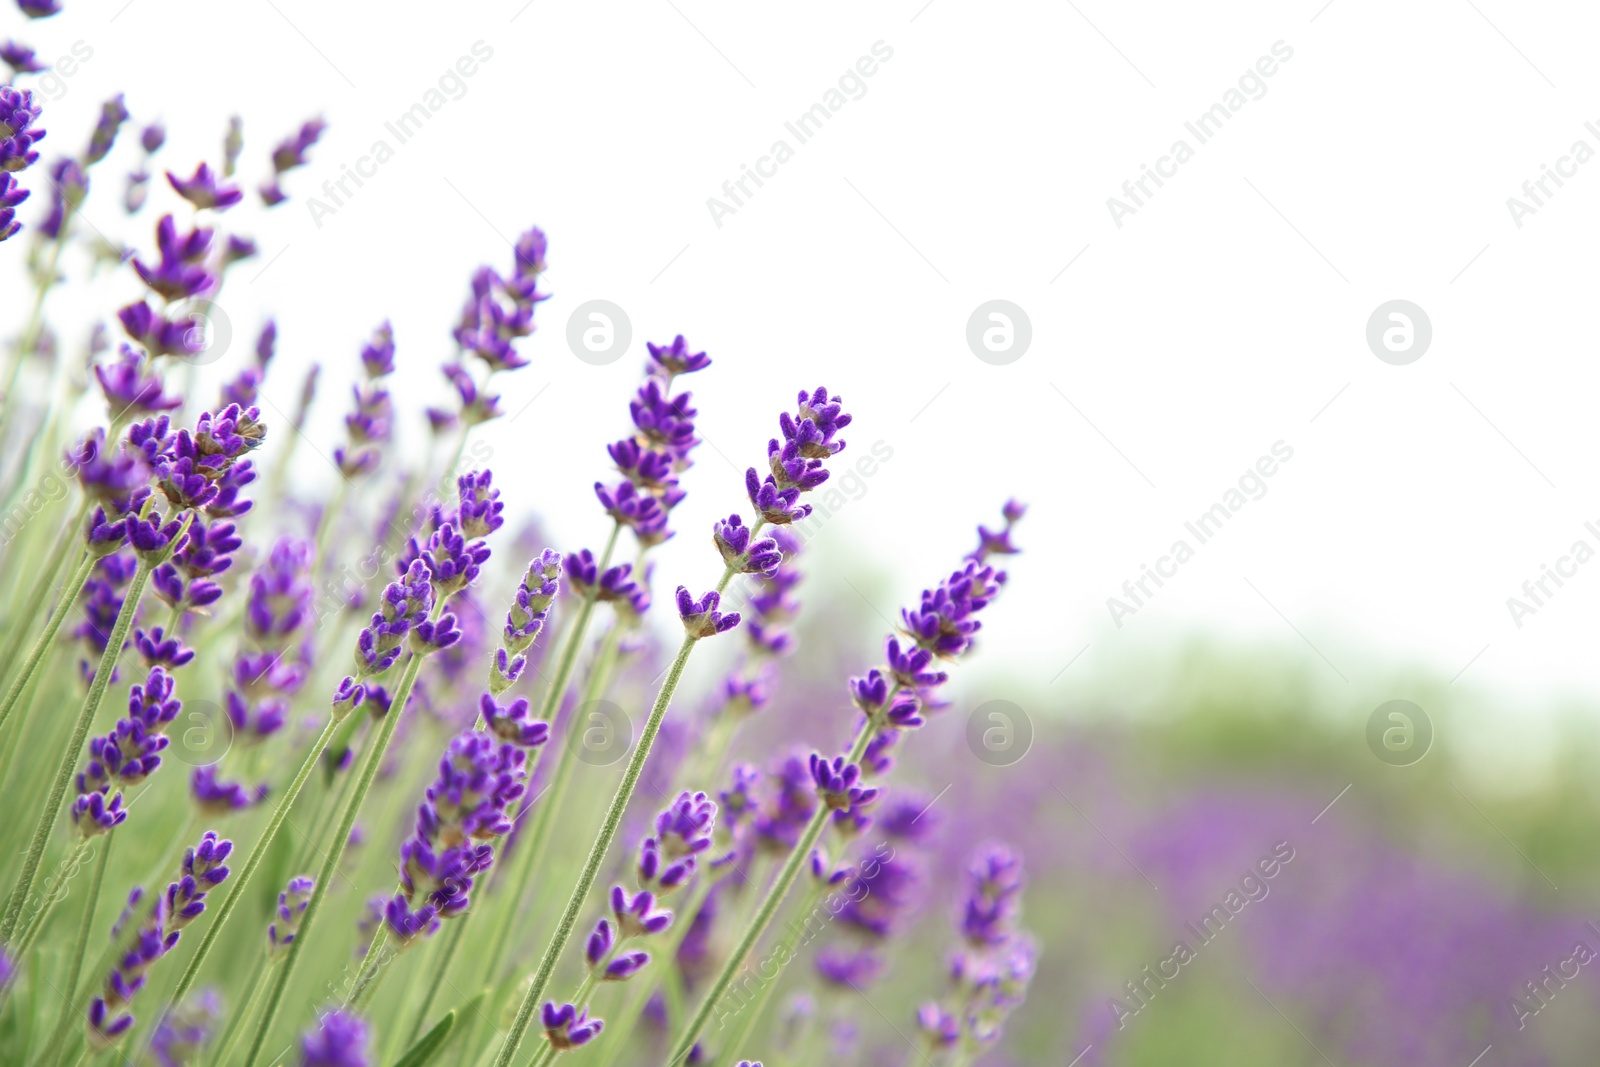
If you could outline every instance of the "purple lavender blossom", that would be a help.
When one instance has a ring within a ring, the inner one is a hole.
[[[153,265],[136,256],[133,261],[134,268],[146,285],[171,302],[210,292],[217,280],[204,263],[210,251],[214,234],[213,230],[197,227],[182,236],[178,234],[173,216],[168,214],[159,221],[156,234],[160,260]]]
[[[469,907],[474,877],[489,867],[493,860],[492,841],[511,831],[510,807],[525,792],[526,754],[522,748],[470,729],[451,741],[419,808],[413,833],[400,847],[401,888],[385,907],[390,930],[404,948],[438,929],[439,921],[459,915]]]
[[[843,756],[837,756],[830,760],[819,753],[813,753],[809,760],[810,771],[818,795],[826,806],[835,811],[848,813],[856,807],[870,805],[879,793],[878,788],[861,785],[861,770],[858,765],[847,762]]]
[[[669,381],[678,375],[695,372],[708,367],[711,363],[705,352],[692,353],[683,335],[679,333],[670,345],[658,345],[648,342],[646,346],[651,359],[659,370]]]
[[[580,1010],[569,1004],[558,1005],[547,1001],[541,1009],[541,1020],[545,1037],[557,1051],[566,1051],[580,1047],[596,1037],[604,1028],[603,1020],[598,1018],[590,1019],[585,1010]]]
[[[197,767],[192,773],[190,783],[191,793],[198,808],[205,813],[218,816],[250,808],[264,800],[270,791],[266,784],[259,784],[252,790],[242,784],[222,781],[215,766]]]
[[[414,560],[402,578],[386,587],[379,612],[372,616],[368,627],[363,629],[358,638],[355,660],[357,681],[384,673],[392,666],[404,649],[406,637],[414,626],[427,620],[434,603],[433,587],[427,565],[420,560]]]
[[[269,953],[279,957],[286,955],[297,934],[315,884],[314,879],[304,876],[298,876],[290,879],[284,891],[280,893],[274,918],[268,929]]]
[[[27,168],[37,162],[38,154],[32,147],[45,136],[45,131],[35,126],[41,114],[41,107],[35,101],[32,91],[5,85],[0,87],[0,171],[13,173]]]
[[[163,627],[158,626],[148,632],[141,628],[135,630],[134,644],[147,668],[160,666],[168,670],[183,666],[194,658],[195,652],[183,644],[180,637],[166,634]]]
[[[115,421],[131,412],[137,417],[156,415],[182,407],[183,397],[164,395],[161,377],[153,373],[146,374],[149,358],[124,343],[119,349],[119,358],[115,364],[97,364],[94,372]]]
[[[272,154],[273,177],[264,183],[258,192],[267,207],[275,206],[287,199],[287,194],[283,192],[279,179],[288,171],[305,166],[309,162],[307,153],[320,139],[326,128],[326,122],[319,117],[306,121],[295,133],[278,144]]]
[[[15,40],[8,40],[0,44],[0,61],[12,69],[13,80],[17,75],[24,74],[39,73],[49,68],[39,60],[34,49]]]
[[[724,614],[717,610],[720,602],[719,594],[714,591],[707,592],[696,602],[685,587],[679,586],[676,595],[677,608],[685,629],[690,636],[697,639],[723,633],[737,626],[740,620],[739,612],[731,612]]]
[[[92,1047],[103,1048],[112,1044],[132,1027],[135,1016],[122,1010],[144,985],[148,969],[176,946],[183,928],[205,911],[205,895],[229,876],[225,863],[233,845],[209,831],[204,834],[198,846],[187,850],[178,881],[170,883],[157,905],[149,924],[140,930],[132,946],[121,957],[105,981],[100,994],[92,1000],[88,1013],[88,1035]]]
[[[172,356],[189,357],[204,351],[205,343],[204,324],[196,314],[177,319],[170,319],[141,300],[118,310],[118,318],[128,336],[154,356]]]
[[[353,1014],[335,1010],[322,1016],[317,1027],[304,1033],[301,1043],[301,1067],[368,1067],[370,1061],[368,1028],[364,1022]]]
[[[489,693],[480,696],[479,710],[486,730],[502,740],[526,749],[542,746],[548,739],[550,734],[549,724],[531,717],[529,701],[524,698],[517,698],[506,706],[501,706]]]
[[[750,527],[744,526],[738,514],[732,514],[725,520],[720,520],[713,524],[713,540],[725,563],[737,573],[758,574],[768,578],[774,576],[783,559],[777,541],[770,537],[752,540]]]
[[[188,998],[163,1016],[152,1037],[150,1050],[161,1067],[184,1067],[197,1062],[204,1048],[211,1038],[221,1014],[221,1003],[215,991],[206,989]]]
[[[88,167],[102,160],[109,152],[113,146],[118,132],[129,117],[122,94],[118,93],[103,104],[100,115],[92,132],[90,141],[82,160],[83,167]]]

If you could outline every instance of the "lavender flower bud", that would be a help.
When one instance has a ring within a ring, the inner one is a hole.
[[[207,766],[195,769],[191,776],[191,793],[199,809],[204,813],[219,816],[246,809],[260,803],[270,793],[266,784],[260,784],[252,791],[241,784],[221,781],[216,766]]]
[[[504,647],[496,651],[488,676],[488,686],[491,694],[498,696],[513,685],[520,677],[527,665],[527,657],[523,655],[510,655]]]
[[[745,527],[737,514],[731,514],[726,521],[717,521],[713,527],[714,541],[725,563],[739,573],[753,573],[772,578],[783,559],[776,541],[769,537],[751,542],[751,528]]]
[[[630,896],[622,886],[614,885],[610,895],[610,907],[620,935],[624,938],[628,938],[659,933],[671,925],[673,914],[670,910],[655,908],[656,897],[647,890]]]
[[[335,721],[341,721],[363,702],[367,694],[366,687],[356,682],[354,678],[347,676],[340,682],[332,699],[331,714]]]
[[[876,788],[860,785],[861,771],[858,765],[847,762],[841,755],[830,760],[819,753],[812,753],[809,763],[812,779],[815,784],[817,794],[826,806],[836,811],[848,812],[857,805],[865,806],[875,800],[879,792]]]
[[[647,350],[651,359],[656,365],[669,379],[678,375],[698,371],[710,365],[711,361],[704,352],[691,353],[683,335],[678,334],[671,345],[658,345],[647,342]]]
[[[541,1021],[546,1038],[556,1050],[565,1051],[580,1047],[590,1041],[604,1029],[604,1023],[600,1018],[589,1019],[586,1011],[581,1011],[570,1004],[557,1005],[547,1001],[541,1008]]]
[[[715,591],[708,592],[696,602],[685,587],[679,585],[676,596],[678,611],[687,633],[696,639],[702,638],[725,632],[737,626],[741,616],[736,612],[722,613],[717,610],[721,598]]]
[[[502,707],[487,693],[480,697],[479,709],[487,730],[503,740],[523,748],[533,748],[542,745],[549,739],[549,724],[531,717],[529,701],[523,698],[514,699],[508,706]]]
[[[102,160],[110,151],[121,126],[129,117],[122,94],[118,93],[102,105],[101,112],[82,161],[84,166],[90,166]]]

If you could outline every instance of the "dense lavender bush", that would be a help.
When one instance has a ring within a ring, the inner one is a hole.
[[[407,345],[385,321],[338,368],[311,368],[291,414],[268,401],[278,353],[297,341],[269,320],[251,350],[210,351],[204,311],[256,247],[246,230],[287,199],[326,126],[313,117],[275,146],[251,198],[242,124],[230,123],[217,160],[165,159],[164,183],[150,178],[167,130],[153,122],[121,135],[141,101],[108,100],[85,144],[38,169],[40,141],[71,142],[25,83],[42,68],[24,44],[3,51],[17,84],[0,87],[0,242],[32,265],[33,292],[12,292],[0,307],[28,310],[5,366],[0,432],[12,455],[0,470],[6,525],[0,760],[10,801],[0,939],[0,1058],[7,1062],[299,1063],[335,1067],[396,1062],[543,1063],[577,1048],[608,1061],[756,1063],[750,1056],[807,1056],[807,1037],[771,1011],[776,991],[865,986],[884,973],[928,875],[889,773],[939,706],[950,668],[964,658],[1007,577],[988,560],[1010,552],[1018,504],[957,569],[912,600],[871,671],[829,683],[845,713],[815,713],[806,752],[773,751],[764,766],[729,759],[742,726],[784,692],[783,658],[794,650],[804,527],[853,421],[838,393],[812,386],[775,412],[776,437],[744,446],[755,463],[698,506],[683,486],[702,439],[689,377],[717,369],[681,335],[646,347],[638,388],[617,402],[618,438],[590,441],[547,475],[592,477],[597,510],[567,521],[598,536],[597,547],[532,544],[510,524],[536,528],[529,504],[463,456],[538,354],[532,341],[549,248],[542,230],[524,232],[507,263],[473,272],[443,372],[449,402],[411,412],[390,391]],[[972,861],[959,963],[923,1009],[896,1022],[931,1038],[915,1055],[967,1063],[991,1048],[1027,985],[1033,948],[1019,924],[1020,861],[997,845]],[[50,296],[82,279],[57,267],[110,239],[82,218],[81,208],[122,159],[130,161],[120,201],[131,249],[114,268],[133,298],[102,310],[85,376],[98,390],[63,403],[34,373],[57,343]],[[812,966],[750,976],[760,952],[798,950],[782,921],[835,903],[848,943],[821,945]],[[658,596],[654,550],[680,531],[710,526],[713,586],[672,583]],[[598,796],[592,775],[598,709],[627,694],[650,710],[615,747],[617,768]],[[307,446],[306,416],[327,377],[351,379],[339,440]],[[34,485],[60,458],[72,487],[40,502]],[[446,457],[405,446],[424,422]],[[679,691],[711,694],[709,710],[689,716]],[[750,396],[780,396],[792,383],[751,381]],[[195,368],[213,364],[221,377],[202,397]],[[48,203],[35,220],[17,210],[42,188]],[[906,855],[884,857],[878,839],[902,842]],[[709,640],[733,657],[694,653]],[[879,1024],[865,999],[855,1021]]]

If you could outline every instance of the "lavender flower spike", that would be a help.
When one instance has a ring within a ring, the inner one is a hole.
[[[268,927],[269,952],[275,957],[286,955],[297,934],[314,886],[314,879],[304,876],[297,876],[289,881],[285,890],[280,893],[274,920]]]
[[[744,526],[738,514],[732,514],[726,519],[714,523],[713,530],[714,541],[725,563],[737,573],[753,573],[772,578],[783,560],[777,541],[770,537],[751,541],[751,528]]]

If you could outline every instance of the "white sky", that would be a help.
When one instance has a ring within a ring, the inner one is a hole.
[[[95,52],[48,107],[49,149],[77,146],[104,96],[121,88],[138,120],[164,117],[172,135],[161,162],[187,173],[203,155],[215,162],[226,115],[245,115],[247,175],[256,179],[272,144],[315,112],[332,124],[310,167],[287,179],[293,200],[262,220],[253,204],[228,217],[266,250],[231,283],[224,304],[242,333],[270,310],[281,322],[281,363],[267,392],[289,408],[301,365],[319,358],[337,382],[374,323],[392,317],[400,347],[400,403],[418,413],[442,384],[435,371],[473,266],[509,262],[508,239],[533,222],[550,233],[550,300],[527,351],[536,363],[507,381],[506,409],[527,412],[488,435],[514,503],[541,508],[565,547],[602,533],[589,485],[605,473],[604,443],[620,432],[646,340],[682,332],[718,362],[694,383],[706,441],[662,583],[706,584],[718,567],[699,530],[744,501],[737,471],[756,461],[796,388],[827,384],[850,402],[854,447],[885,441],[895,455],[827,529],[844,577],[881,579],[903,599],[948,568],[1010,493],[1031,502],[1016,586],[992,622],[986,654],[1020,681],[1049,682],[1085,645],[1084,666],[1191,631],[1309,643],[1361,710],[1387,699],[1394,662],[1412,659],[1504,692],[1518,715],[1555,690],[1595,691],[1593,637],[1600,625],[1600,563],[1589,563],[1518,629],[1505,602],[1596,525],[1592,235],[1600,208],[1600,163],[1583,166],[1518,229],[1505,202],[1582,139],[1595,149],[1594,13],[1575,5],[1347,0],[1126,8],[1110,4],[822,3],[799,9],[659,0],[599,6],[513,0],[457,8],[391,6],[383,19],[299,0],[218,5],[135,0],[124,8],[70,1],[65,14],[19,31],[48,58],[84,40]],[[1294,457],[1139,613],[1114,626],[1104,604],[1280,440]],[[314,226],[306,197],[357,159],[478,40],[494,54],[346,206]],[[567,317],[589,299],[613,300],[631,317],[636,352],[606,368],[581,363],[565,346]],[[1363,336],[1372,310],[1393,298],[1415,301],[1432,319],[1432,347],[1408,367],[1381,363]],[[968,316],[989,299],[1012,300],[1031,318],[1032,347],[1006,367],[981,363],[964,341]],[[1185,130],[1281,40],[1293,54],[1207,144]],[[893,54],[805,145],[785,130],[881,40]],[[1183,137],[1196,151],[1138,212],[1115,226],[1105,202]],[[782,137],[795,154],[719,229],[705,203]],[[127,150],[111,158],[86,213],[97,226],[148,247],[149,224],[128,228],[115,206]],[[331,452],[344,394],[326,388],[315,435]],[[108,313],[125,295],[106,283],[85,306]]]

